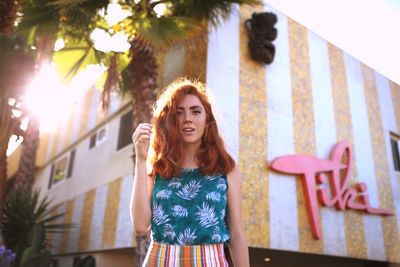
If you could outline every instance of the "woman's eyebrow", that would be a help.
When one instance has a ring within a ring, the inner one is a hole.
[[[202,107],[198,105],[194,105],[196,106],[192,106],[188,109],[192,110],[195,109],[202,109]],[[184,107],[180,106],[181,107],[177,107],[177,109],[184,109]]]
[[[202,109],[201,106],[195,105],[197,106],[192,106],[191,105],[190,110],[197,109]]]

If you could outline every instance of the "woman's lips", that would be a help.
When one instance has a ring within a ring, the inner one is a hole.
[[[196,130],[194,128],[186,127],[187,128],[183,128],[183,132],[188,133],[193,132]]]

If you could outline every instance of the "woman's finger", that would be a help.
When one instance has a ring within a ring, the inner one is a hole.
[[[151,130],[152,126],[150,123],[142,123],[138,125],[137,129],[147,129]]]
[[[132,138],[134,140],[138,138],[142,135],[149,135],[151,134],[151,130],[146,129],[142,129],[138,130],[138,128],[133,135]]]
[[[143,136],[140,136],[138,140],[140,144],[141,143],[144,141],[149,141],[150,140],[150,136],[145,135],[141,135]]]

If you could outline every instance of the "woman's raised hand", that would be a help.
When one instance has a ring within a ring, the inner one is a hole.
[[[150,142],[151,133],[152,129],[152,125],[149,123],[140,123],[137,127],[135,131],[132,136],[132,140],[134,145],[135,150],[137,159],[145,160],[147,159]]]

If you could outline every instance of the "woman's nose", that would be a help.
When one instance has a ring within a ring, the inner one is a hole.
[[[185,112],[184,115],[184,122],[191,122],[192,120],[192,118],[190,112]]]

